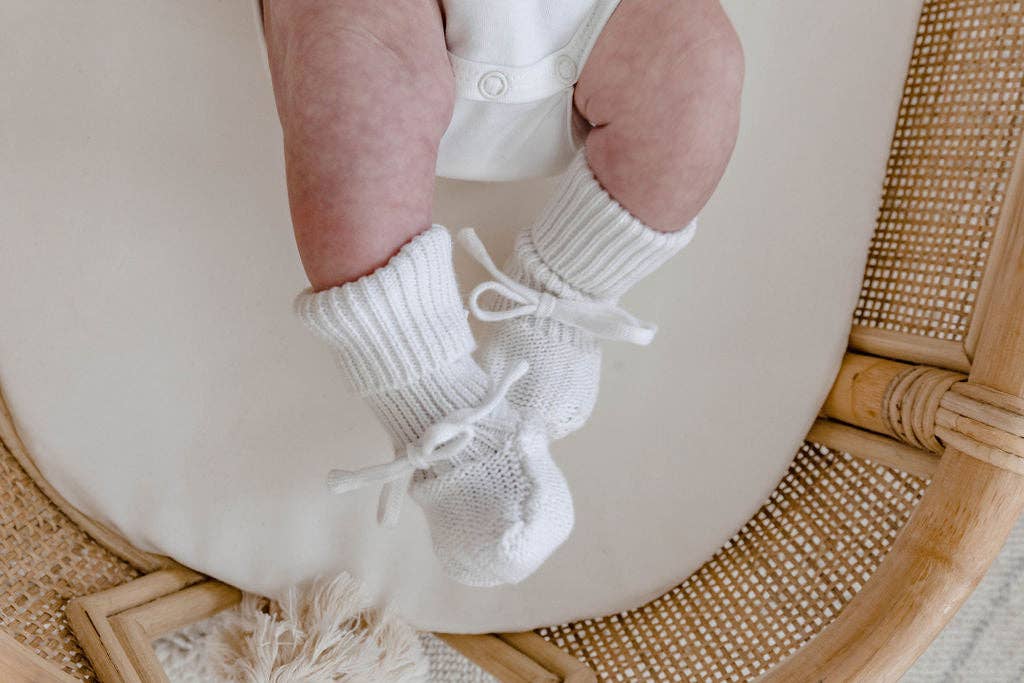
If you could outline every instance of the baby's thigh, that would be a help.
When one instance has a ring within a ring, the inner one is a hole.
[[[405,101],[410,106],[446,105],[452,96],[451,71],[444,38],[443,21],[438,0],[265,0],[265,23],[272,70],[277,76],[289,71],[289,89],[301,90],[304,99],[315,98],[318,90],[326,100],[343,95],[350,100],[364,99],[374,102],[385,100]]]
[[[736,140],[743,75],[743,58],[739,40],[717,0],[624,0],[613,14],[586,62],[573,98],[578,111],[594,128],[586,132],[587,159],[601,183],[622,205],[647,224],[661,230],[673,230],[687,224],[705,204],[722,176]]]
[[[298,40],[302,42],[291,46],[306,49],[330,49],[336,42],[330,39],[345,36],[362,46],[373,43],[379,48],[387,50],[400,61],[411,64],[423,57],[437,56],[439,38],[444,46],[442,10],[438,0],[390,0],[384,3],[377,0],[263,0],[265,25],[269,39]]]
[[[722,88],[742,81],[742,50],[735,32],[718,0],[624,0],[610,18],[586,63],[576,88],[575,101],[578,110],[591,124],[600,125],[627,115],[649,120],[660,112],[669,123],[687,98],[710,87]]]

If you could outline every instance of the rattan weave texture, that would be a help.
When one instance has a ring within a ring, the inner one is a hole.
[[[621,682],[646,681],[745,681],[762,674],[825,627],[873,574],[925,489],[926,481],[809,443],[802,448],[781,483],[766,504],[717,555],[677,587],[648,604],[626,613],[541,629],[536,632],[592,667],[601,680]]]
[[[629,613],[538,630],[544,637],[588,663],[604,681],[729,681],[755,678],[829,624],[876,568],[924,489],[924,481],[808,444],[799,452],[793,466],[765,507],[707,565],[663,597]],[[1024,9],[1021,2],[997,0],[925,0],[886,170],[881,206],[853,323],[862,326],[956,342],[965,341],[1012,172],[1024,120]]]
[[[921,479],[806,443],[772,497],[752,520],[695,574],[657,600],[626,613],[538,630],[545,638],[589,664],[604,681],[744,681],[762,673],[828,625],[875,570],[926,487]],[[966,339],[1024,124],[1024,4],[1014,0],[925,0],[887,167],[880,210],[854,320],[856,325],[957,342]],[[88,679],[94,675],[68,629],[63,611],[65,600],[129,581],[138,572],[91,540],[50,502],[7,451],[0,447],[0,593],[0,627],[73,675]]]
[[[59,665],[68,673],[82,679],[94,680],[94,673],[68,626],[64,610],[67,599],[94,593],[126,582],[140,575],[135,569],[102,547],[75,525],[36,485],[0,441],[0,587],[0,628],[44,658]]]
[[[854,321],[858,325],[952,341],[964,341],[975,306],[980,280],[987,264],[1000,210],[1007,188],[1024,119],[1024,12],[1019,1],[965,0],[925,0],[887,166],[880,211]]]

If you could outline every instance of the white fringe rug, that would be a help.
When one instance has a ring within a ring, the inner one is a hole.
[[[240,682],[245,683],[290,683],[302,681],[342,681],[354,683],[414,683],[428,680],[429,665],[416,632],[387,611],[371,610],[359,583],[346,574],[329,581],[322,581],[294,590],[281,603],[246,594],[238,606],[159,640],[154,644],[158,657],[172,683]]]

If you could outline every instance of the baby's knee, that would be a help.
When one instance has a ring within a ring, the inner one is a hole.
[[[720,31],[716,36],[716,51],[722,62],[724,75],[737,85],[741,85],[744,77],[745,69],[745,56],[741,40],[735,29],[727,17],[723,17]]]
[[[319,115],[330,116],[340,98],[348,109],[371,106],[387,110],[414,108],[417,126],[427,126],[441,135],[447,127],[454,104],[454,81],[444,40],[443,27],[436,0],[392,0],[382,3],[371,0],[269,0],[265,5],[268,48],[278,96],[296,100],[292,105]]]
[[[704,43],[694,48],[699,54],[704,66],[704,72],[712,85],[711,90],[717,92],[720,97],[736,102],[737,106],[745,74],[745,58],[742,44],[738,35],[723,11],[713,22],[712,30]]]
[[[737,108],[744,75],[744,56],[740,41],[728,17],[717,0],[679,0],[669,3],[658,0],[637,0],[620,6],[605,29],[585,67],[577,88],[576,103],[582,114],[593,124],[598,125],[631,117],[644,120],[644,126],[651,125],[653,115],[677,112],[698,97],[734,103]]]
[[[731,103],[738,107],[745,69],[744,51],[739,37],[725,12],[717,0],[697,0],[692,2],[681,2],[671,4],[678,9],[668,11],[674,15],[653,45],[658,53],[654,60],[661,68],[661,96],[682,105],[696,97],[716,99],[723,107]]]

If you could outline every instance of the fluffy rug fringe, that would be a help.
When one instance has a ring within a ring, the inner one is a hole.
[[[291,683],[301,681],[342,681],[354,683],[411,683],[428,680],[428,664],[416,632],[387,611],[371,610],[360,584],[346,573],[335,578],[290,590],[282,600],[276,602],[246,593],[238,606],[202,623],[157,642],[157,654],[173,683],[189,683],[193,681],[225,681],[245,683]]]

